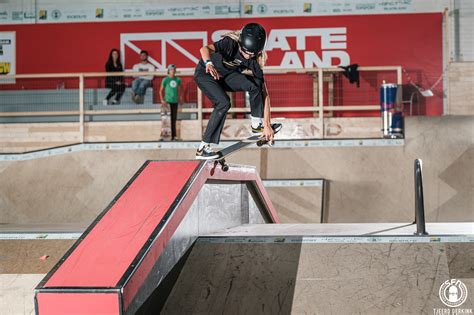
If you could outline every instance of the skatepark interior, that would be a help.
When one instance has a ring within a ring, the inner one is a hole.
[[[68,88],[39,92],[51,78],[17,58],[17,82],[26,88],[0,88],[0,314],[439,314],[472,313],[474,302],[474,49],[474,5],[468,1],[415,1],[394,15],[433,14],[440,28],[440,70],[425,74],[427,88],[442,74],[441,85],[432,88],[436,95],[424,101],[420,91],[414,92],[421,101],[405,104],[403,137],[383,137],[378,106],[381,78],[410,67],[386,68],[376,75],[377,85],[370,90],[374,104],[360,111],[336,109],[345,105],[337,89],[357,89],[330,81],[321,70],[313,72],[306,96],[313,100],[314,112],[300,110],[301,116],[275,111],[275,115],[284,126],[273,147],[251,145],[227,157],[228,172],[212,162],[193,160],[210,107],[198,92],[189,96],[181,108],[178,125],[179,142],[159,141],[162,120],[155,90],[145,98],[145,105],[106,107],[93,105],[104,91],[89,91],[103,73],[93,74],[86,64],[61,72],[80,73],[83,91],[82,110],[60,109],[62,102],[68,102]],[[247,121],[236,97],[236,111],[229,115],[220,149],[246,136]],[[440,285],[453,278],[462,281],[468,291],[462,306],[449,307],[441,300]],[[28,26],[0,24],[0,33],[15,30],[19,55],[29,27],[42,27],[38,22]],[[39,110],[12,100],[32,98],[55,102]],[[344,15],[328,14],[325,28],[345,24]],[[282,101],[286,96],[274,88],[276,106],[292,107]],[[255,3],[253,16],[265,22],[262,4]],[[422,160],[422,186],[417,185],[417,175],[416,159]],[[408,77],[403,73],[404,100],[410,100]],[[420,209],[424,210],[427,233],[420,234]],[[278,17],[269,24],[274,28],[290,28]],[[380,16],[380,12],[366,14],[353,11],[347,17]],[[379,71],[369,68],[361,70],[361,89],[366,93],[364,72]],[[289,74],[284,70],[272,69],[297,80],[308,73]],[[73,25],[77,22],[60,23],[61,18],[45,27]],[[101,24],[91,21],[83,27],[93,29]],[[96,1],[95,5],[110,5],[114,1]],[[183,33],[193,22],[176,28]],[[375,66],[398,66],[389,61]],[[278,78],[268,83],[281,88]],[[71,110],[69,116],[56,113],[61,110]],[[322,108],[332,102],[333,111]],[[198,5],[216,5],[201,0]],[[273,10],[271,0],[264,10]],[[359,1],[338,1],[340,5]],[[330,18],[341,18],[335,25]],[[189,82],[185,89],[196,89]],[[70,89],[81,91],[80,84]],[[78,121],[67,119],[77,114]],[[182,18],[171,18],[174,24]]]

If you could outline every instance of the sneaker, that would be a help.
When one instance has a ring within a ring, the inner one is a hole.
[[[220,156],[219,153],[215,152],[209,145],[205,145],[202,150],[200,150],[198,149],[196,153],[196,159],[205,160],[211,159],[215,159],[219,157]]]
[[[115,100],[112,100],[111,103],[112,105],[116,105],[120,104],[119,101]]]
[[[137,104],[143,104],[143,97],[139,95],[136,94],[133,98],[134,103]]]
[[[102,103],[104,107],[105,106],[108,106],[108,100],[104,99]]]
[[[252,127],[252,133],[263,133],[264,129],[264,127],[262,123],[261,122],[257,128]],[[274,133],[276,133],[280,131],[282,127],[282,124],[278,123],[275,123],[271,124],[271,126],[274,131]]]

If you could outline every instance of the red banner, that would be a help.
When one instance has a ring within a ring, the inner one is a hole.
[[[268,40],[266,48],[269,57],[267,66],[274,68],[328,67],[356,63],[362,66],[402,66],[417,84],[427,89],[442,75],[442,15],[438,13],[424,14],[356,15],[351,16],[299,17],[242,19],[118,22],[0,26],[0,31],[16,31],[17,47],[17,73],[51,73],[104,71],[104,64],[111,48],[120,48],[127,69],[137,62],[139,50],[146,49],[150,54],[152,63],[160,69],[173,62],[180,68],[193,68],[199,57],[199,48],[204,44],[216,41],[225,31],[238,29],[252,20],[261,23],[267,30]],[[420,112],[428,115],[442,115],[442,83],[435,88],[433,97],[425,99]],[[311,106],[311,104],[288,103],[284,106]],[[376,89],[381,82],[370,82]],[[404,84],[408,80],[404,76]]]

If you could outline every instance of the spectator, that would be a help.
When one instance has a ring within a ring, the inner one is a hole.
[[[142,76],[138,76],[132,83],[132,100],[137,104],[142,104],[146,93],[146,89],[152,85],[153,75],[146,75]],[[133,66],[133,72],[155,72],[155,67],[148,62],[148,52],[143,50],[140,54],[140,58],[141,62]]]
[[[110,104],[114,105],[119,104],[122,97],[126,88],[123,76],[107,76],[105,86],[111,89],[107,96],[103,101],[103,105],[106,106]],[[105,66],[106,72],[123,72],[123,67],[120,60],[120,52],[116,49],[112,49],[109,54],[107,62]],[[110,100],[115,94],[115,99],[111,101]]]
[[[181,79],[176,76],[176,67],[174,64],[170,64],[167,69],[168,74],[162,81],[160,88],[160,97],[162,106],[168,106],[171,111],[171,124],[172,140],[175,141],[176,139],[176,124],[177,116],[178,102],[182,105],[183,88]]]

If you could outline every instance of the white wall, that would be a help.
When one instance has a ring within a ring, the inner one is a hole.
[[[454,0],[452,2],[450,14],[451,38],[450,44],[451,50],[451,60],[456,61],[474,61],[474,1],[470,0]]]

